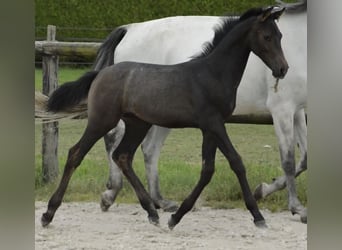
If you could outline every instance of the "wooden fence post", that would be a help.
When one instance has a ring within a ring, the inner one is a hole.
[[[43,182],[47,183],[51,182],[57,178],[59,171],[58,157],[57,153],[58,145],[58,122],[49,123],[43,124],[42,139],[42,160]],[[45,54],[42,59],[43,63],[43,94],[48,95],[48,96],[57,88],[58,84],[58,63],[59,59],[57,55],[50,55]],[[47,30],[47,41],[54,41],[56,36],[56,26],[48,25]]]

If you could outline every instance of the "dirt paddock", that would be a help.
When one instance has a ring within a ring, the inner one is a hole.
[[[35,249],[97,249],[101,250],[110,249],[135,249],[144,250],[159,249],[174,249],[185,250],[189,249],[240,250],[250,249],[271,250],[278,249],[307,250],[307,225],[301,223],[299,217],[293,216],[288,212],[272,213],[268,211],[262,210],[268,226],[268,229],[260,229],[255,227],[252,221],[252,217],[248,211],[240,209],[230,209],[226,210],[203,207],[185,215],[180,223],[171,232],[166,225],[171,213],[159,211],[160,221],[160,228],[149,224],[146,213],[138,204],[116,204],[110,208],[108,212],[102,212],[98,203],[63,203],[57,212],[53,221],[47,228],[43,228],[40,223],[41,214],[46,210],[47,202],[35,202]]]

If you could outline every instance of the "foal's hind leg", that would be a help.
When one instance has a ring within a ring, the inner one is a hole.
[[[149,220],[151,223],[156,225],[159,224],[159,217],[153,201],[150,196],[145,189],[143,185],[139,179],[136,175],[132,167],[132,163],[135,152],[137,148],[141,143],[149,129],[151,125],[138,119],[133,118],[125,119],[125,134],[121,142],[115,151],[114,150],[113,159],[120,168],[134,189],[139,200],[143,208],[147,211]]]
[[[88,125],[83,135],[77,144],[74,145],[69,151],[68,158],[64,170],[62,178],[59,185],[57,189],[50,199],[48,203],[48,210],[42,215],[41,222],[43,226],[47,226],[52,220],[56,211],[61,204],[61,203],[69,182],[73,173],[80,164],[84,157],[96,142],[108,131],[100,127],[93,128],[90,126],[88,121]]]

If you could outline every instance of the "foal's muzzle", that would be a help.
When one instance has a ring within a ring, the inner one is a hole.
[[[285,76],[287,72],[289,67],[286,61],[280,66],[280,67],[272,71],[272,75],[276,78],[283,79]]]

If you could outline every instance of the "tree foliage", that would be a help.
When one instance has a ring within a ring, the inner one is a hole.
[[[266,6],[274,4],[274,0],[182,0],[86,0],[35,0],[35,8],[36,38],[44,38],[46,35],[46,28],[49,24],[57,26],[57,40],[65,40],[65,38],[75,38],[75,40],[90,38],[104,39],[112,29],[120,25],[171,16],[180,15],[212,15],[239,14],[249,8],[254,7]]]

